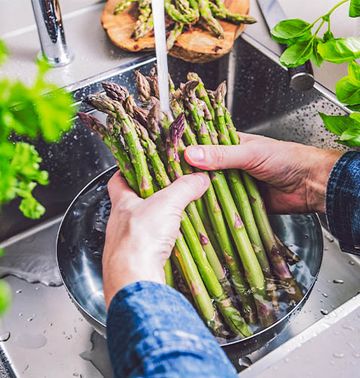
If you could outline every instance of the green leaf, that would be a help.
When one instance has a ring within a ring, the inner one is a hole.
[[[352,113],[348,116],[352,119],[356,121],[360,124],[360,112],[355,112],[357,113]]]
[[[345,130],[341,135],[339,139],[340,141],[347,142],[347,143],[351,142],[351,146],[360,146],[360,124],[357,124],[357,126],[352,127]]]
[[[359,110],[360,112],[360,104],[356,105],[351,105],[353,106],[349,105],[347,106],[350,110],[358,112]]]
[[[32,196],[30,195],[22,200],[20,204],[20,209],[25,216],[32,219],[37,219],[41,217],[45,212],[45,208]]]
[[[9,286],[4,280],[0,280],[0,315],[3,315],[8,308],[9,308],[11,301],[11,290]]]
[[[311,39],[312,35],[311,34],[311,25],[305,21],[300,19],[289,19],[280,22],[271,30],[271,34],[273,39],[278,42],[284,44],[291,44],[297,41],[302,41]]]
[[[350,79],[355,82],[358,82],[360,87],[360,64],[359,64],[355,61],[354,61],[350,63],[348,67],[348,74]]]
[[[352,17],[360,17],[360,0],[350,0],[349,16]]]
[[[332,133],[339,136],[347,129],[355,126],[357,122],[353,119],[352,119],[348,116],[342,116],[338,115],[334,116],[327,115],[323,113],[319,112],[319,114],[321,117],[327,130]]]
[[[314,41],[312,54],[311,57],[312,62],[314,62],[317,66],[321,66],[322,62],[323,64],[323,60],[322,58],[318,52],[317,48],[320,42],[321,43],[323,42],[318,38],[317,37]]]
[[[313,53],[313,48],[314,40],[308,41],[298,42],[292,45],[286,49],[283,53],[280,58],[280,62],[285,66],[289,68],[296,67],[303,64],[310,59]]]
[[[339,38],[330,40],[318,46],[318,51],[324,60],[334,63],[338,64],[351,61],[360,58],[360,37],[350,37],[348,38]]]
[[[355,62],[350,63],[348,69],[349,75],[339,80],[336,85],[336,94],[339,100],[343,103],[347,105],[360,105],[360,66]]]
[[[0,41],[0,65],[3,64],[6,59],[8,55],[8,52],[5,44],[1,39]]]
[[[335,39],[333,33],[331,31],[327,30],[324,34],[323,39],[324,42],[326,42],[330,40]]]

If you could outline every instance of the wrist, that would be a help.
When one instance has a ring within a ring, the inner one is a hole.
[[[106,306],[108,307],[116,293],[125,287],[133,283],[141,281],[148,281],[158,283],[165,283],[164,270],[161,264],[155,264],[155,261],[152,263],[135,251],[127,253],[118,250],[108,254],[105,247],[103,258],[103,286]]]
[[[331,150],[321,150],[316,148],[312,148],[314,153],[309,155],[309,173],[306,180],[306,192],[307,208],[311,211],[322,213],[325,213],[326,201],[326,194],[329,177],[334,166],[343,153],[339,151]]]

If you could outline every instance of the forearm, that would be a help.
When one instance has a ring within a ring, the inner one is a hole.
[[[331,172],[327,186],[326,203],[326,212],[331,232],[339,239],[340,245],[343,250],[351,253],[360,254],[360,153],[356,152],[348,152],[339,159]]]
[[[109,349],[115,377],[136,376],[150,377],[158,375],[165,376],[179,376],[236,377],[235,371],[216,341],[198,316],[189,302],[179,293],[167,286],[148,282],[139,282],[130,285],[119,291],[112,301],[109,309],[107,323],[107,336]]]

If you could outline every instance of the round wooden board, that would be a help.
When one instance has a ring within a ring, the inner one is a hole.
[[[221,24],[224,30],[224,38],[220,40],[207,31],[195,27],[181,35],[169,53],[170,55],[187,61],[194,62],[203,63],[217,59],[230,52],[235,41],[245,28],[245,25],[235,25],[221,20]],[[112,13],[119,0],[108,0],[104,8],[101,18],[102,24],[112,42],[117,46],[121,48],[132,52],[153,50],[155,46],[155,42],[153,36],[145,37],[136,41],[131,36],[135,26],[137,10],[135,3],[127,10],[116,16]],[[243,14],[248,14],[249,10],[249,0],[225,0],[225,4],[231,12]]]

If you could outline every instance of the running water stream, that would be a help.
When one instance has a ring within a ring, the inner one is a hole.
[[[170,116],[169,94],[168,67],[166,39],[165,13],[164,6],[164,0],[152,0],[152,11],[154,23],[154,27],[155,41],[157,64],[158,78],[158,82],[160,97],[160,105],[161,111]]]

